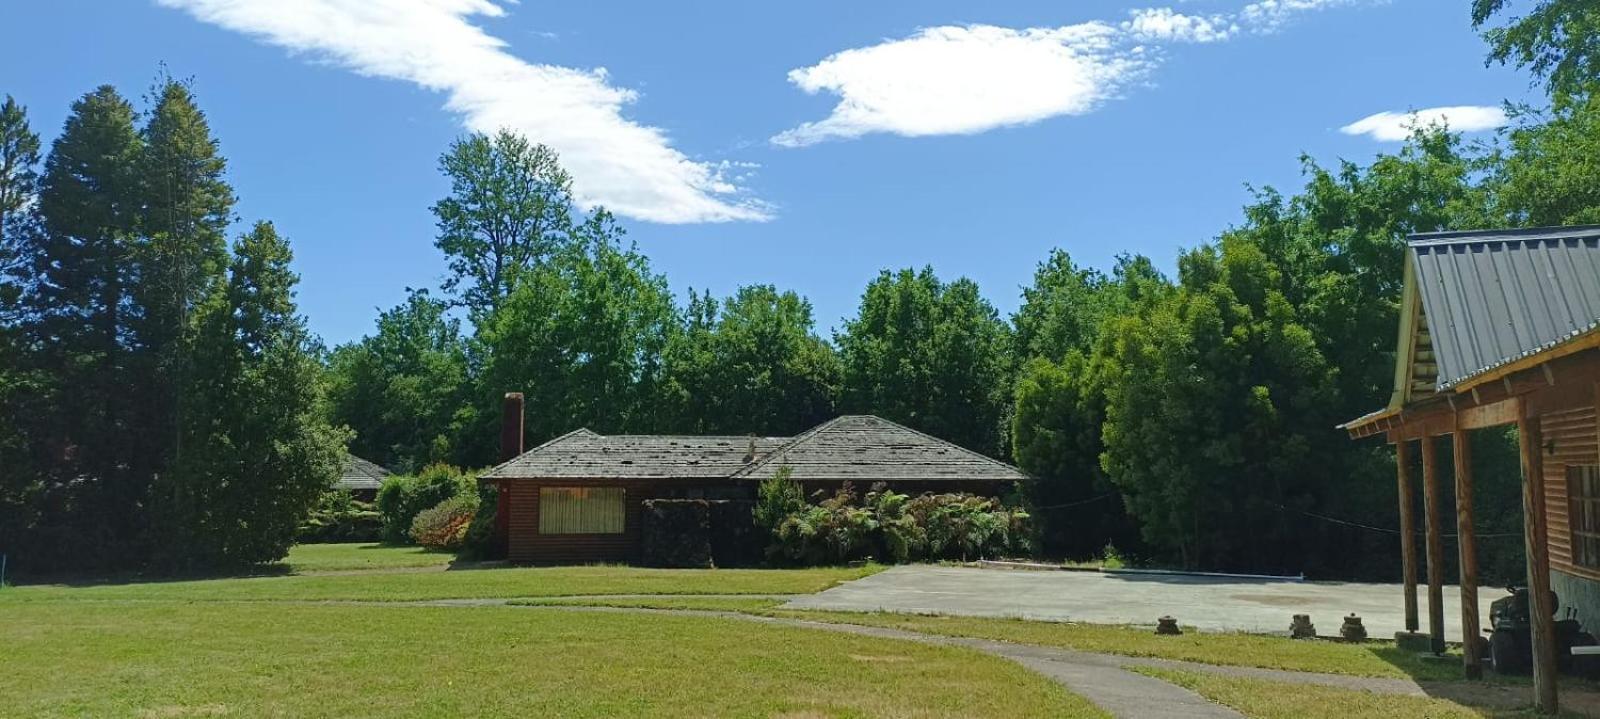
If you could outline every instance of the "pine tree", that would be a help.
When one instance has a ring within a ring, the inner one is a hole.
[[[84,557],[108,564],[120,563],[139,550],[130,539],[141,534],[149,475],[140,470],[138,442],[127,433],[138,398],[130,396],[128,377],[129,286],[138,278],[130,259],[139,202],[135,170],[141,142],[134,128],[134,109],[111,86],[103,86],[76,101],[59,137],[53,142],[40,183],[38,207],[44,227],[25,250],[32,280],[24,305],[30,338],[41,350],[36,365],[49,380],[53,411],[40,435],[48,439],[50,485],[61,491],[62,517],[77,529],[66,535],[84,543]]]
[[[38,522],[39,512],[38,499],[43,487],[32,463],[24,420],[40,408],[35,377],[27,368],[23,353],[27,350],[17,323],[20,318],[18,303],[27,276],[21,269],[25,249],[39,229],[36,210],[37,175],[40,145],[39,137],[30,130],[25,109],[8,96],[0,107],[0,466],[5,468],[0,473],[0,552],[15,551]]]

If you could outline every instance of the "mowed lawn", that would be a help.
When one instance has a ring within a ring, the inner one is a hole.
[[[455,555],[449,552],[435,551],[415,546],[394,546],[375,543],[330,543],[298,545],[291,548],[287,557],[278,564],[293,573],[356,571],[380,569],[444,569],[454,561]]]
[[[486,607],[363,606],[284,603],[0,601],[0,715],[24,717],[83,716],[367,717],[372,716],[591,717],[702,716],[800,717],[925,716],[1095,717],[1102,713],[1054,683],[1011,662],[962,649],[715,618]]]

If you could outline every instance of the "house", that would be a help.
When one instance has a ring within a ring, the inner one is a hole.
[[[375,500],[376,494],[382,483],[392,472],[374,463],[347,453],[341,475],[335,482],[335,488],[349,492],[358,501],[371,502]]]
[[[1600,439],[1596,421],[1597,384],[1600,380],[1600,226],[1418,234],[1408,239],[1393,394],[1385,408],[1341,425],[1354,438],[1381,436],[1396,448],[1405,619],[1409,630],[1417,630],[1416,549],[1414,542],[1412,452],[1420,453],[1431,642],[1437,650],[1443,647],[1444,534],[1453,528],[1458,537],[1463,637],[1480,637],[1472,492],[1471,443],[1465,430],[1514,424],[1519,430],[1523,492],[1523,518],[1533,629],[1535,699],[1541,711],[1555,712],[1556,696],[1551,590],[1593,630],[1600,626]],[[1436,439],[1453,434],[1453,483],[1441,479]],[[1479,675],[1481,643],[1468,641],[1463,648],[1466,674]],[[1441,504],[1452,486],[1458,510],[1455,517],[1441,516]]]
[[[483,474],[479,481],[498,487],[497,527],[512,562],[547,564],[628,561],[639,557],[642,502],[653,498],[753,500],[758,483],[785,468],[808,490],[835,488],[849,481],[864,491],[879,480],[903,492],[965,491],[995,496],[1006,485],[1026,478],[1017,468],[878,417],[859,415],[838,417],[794,437],[636,435],[600,435],[583,428],[576,430],[522,452],[523,422],[521,393],[506,395],[501,438],[504,462]]]

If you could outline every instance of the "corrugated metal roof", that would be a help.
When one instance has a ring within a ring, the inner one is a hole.
[[[1600,327],[1600,225],[1516,230],[1415,234],[1407,242],[1414,261],[1417,286],[1436,358],[1438,387],[1442,389],[1534,353],[1542,351]]]

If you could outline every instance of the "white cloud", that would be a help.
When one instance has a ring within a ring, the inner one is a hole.
[[[621,113],[624,106],[637,100],[637,92],[612,85],[604,68],[586,70],[525,62],[506,51],[506,44],[469,21],[476,16],[495,18],[506,13],[494,0],[156,0],[162,5],[183,10],[199,19],[365,75],[406,81],[446,95],[446,108],[460,115],[466,128],[487,133],[506,127],[555,148],[574,177],[575,194],[586,207],[601,203],[619,215],[666,224],[769,219],[770,209],[729,179],[728,171],[717,164],[693,161],[671,145],[664,131],[629,120]]]
[[[975,133],[1003,126],[1024,124],[1059,115],[1088,113],[1145,70],[1149,63],[1139,52],[1115,47],[1116,28],[1098,22],[1056,28],[1012,29],[988,25],[928,27],[909,38],[836,53],[813,66],[790,71],[788,80],[808,93],[831,92],[842,98],[828,118],[780,133],[772,141],[787,146],[809,145],[829,138],[851,138],[875,131],[911,136]]]
[[[990,25],[944,26],[922,29],[910,36],[834,53],[812,66],[790,70],[788,80],[807,94],[830,93],[840,98],[828,117],[778,133],[771,142],[792,147],[883,132],[907,136],[967,134],[1035,122],[1051,117],[1088,114],[1144,77],[1160,63],[1159,45],[1182,42],[1211,43],[1232,39],[1244,31],[1260,34],[1275,32],[1297,14],[1335,6],[1384,0],[1259,0],[1232,14],[1187,15],[1168,8],[1136,9],[1121,24],[1093,21],[1060,27],[1009,28]]]
[[[1222,15],[1200,16],[1188,15],[1176,12],[1170,8],[1146,8],[1132,11],[1130,20],[1121,26],[1136,38],[1147,41],[1184,42],[1206,43],[1227,40],[1239,31],[1239,26],[1229,17]]]
[[[1348,135],[1368,135],[1376,140],[1389,142],[1402,141],[1408,138],[1416,128],[1424,128],[1436,125],[1443,125],[1456,132],[1474,132],[1498,128],[1507,124],[1508,120],[1502,108],[1494,106],[1448,106],[1422,109],[1404,113],[1388,111],[1373,114],[1342,127],[1340,131]]]

